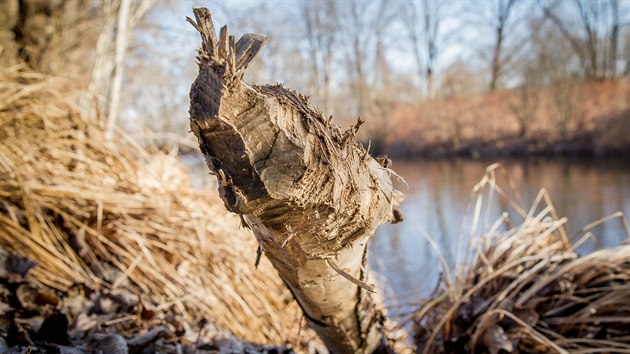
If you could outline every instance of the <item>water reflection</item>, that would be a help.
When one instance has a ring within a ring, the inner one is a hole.
[[[487,166],[495,161],[480,161],[464,159],[446,160],[419,160],[394,162],[394,170],[408,182],[409,188],[403,185],[398,186],[407,196],[401,208],[406,220],[401,224],[380,226],[370,245],[370,264],[389,288],[384,292],[391,306],[396,300],[403,302],[431,293],[441,271],[440,261],[436,253],[422,235],[423,230],[431,236],[443,253],[445,260],[452,265],[455,261],[458,235],[462,233],[462,224],[470,198],[472,188],[482,177]],[[630,214],[630,164],[628,160],[608,160],[586,161],[531,159],[524,161],[500,161],[518,188],[525,207],[530,207],[542,186],[547,189],[560,217],[565,216],[569,218],[568,233],[572,234],[591,222],[618,211]],[[621,244],[626,238],[622,223],[615,220],[592,229],[597,238],[589,241],[578,249],[581,254],[600,247],[609,247]],[[494,209],[497,217],[500,211],[508,208],[496,199]]]
[[[392,168],[407,181],[409,188],[399,182],[398,187],[407,196],[401,207],[406,221],[396,225],[384,225],[379,228],[371,242],[369,259],[372,268],[386,285],[385,296],[391,308],[397,309],[396,302],[415,300],[433,290],[442,269],[437,254],[423,237],[423,233],[430,235],[443,254],[445,261],[452,265],[455,261],[458,237],[462,232],[462,224],[470,198],[472,188],[481,179],[487,166],[494,162],[463,159],[429,160],[395,161]],[[529,207],[543,185],[548,190],[559,215],[569,217],[568,231],[576,231],[593,221],[618,211],[630,214],[630,162],[626,160],[612,160],[582,161],[532,159],[525,161],[500,161],[518,188],[525,207]],[[578,250],[583,253],[597,248],[615,246],[625,241],[625,233],[620,222],[615,220],[592,229],[597,238],[586,243]],[[198,157],[184,159],[194,176],[193,182],[197,188],[209,187],[216,189],[216,179],[210,175],[202,159]],[[491,221],[498,216],[500,210],[506,210],[508,206],[497,199]]]

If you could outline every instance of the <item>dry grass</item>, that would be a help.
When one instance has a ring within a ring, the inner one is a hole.
[[[297,340],[301,313],[270,264],[264,260],[257,271],[253,266],[257,246],[252,236],[239,229],[239,220],[227,214],[214,191],[192,189],[188,170],[172,154],[148,153],[119,131],[113,142],[107,142],[98,126],[80,116],[68,99],[72,94],[56,79],[11,68],[0,71],[0,246],[36,260],[39,264],[30,275],[36,283],[63,291],[74,283],[82,282],[92,287],[109,289],[125,288],[158,304],[159,308],[177,313],[190,323],[204,318],[248,341],[280,344]],[[310,332],[303,330],[300,336],[307,338]]]
[[[104,289],[125,288],[157,304],[160,309],[180,314],[190,323],[207,318],[244,339],[261,343],[297,343],[300,334],[304,342],[314,337],[306,328],[298,334],[301,313],[269,264],[264,259],[257,271],[253,266],[257,245],[249,234],[238,229],[239,219],[227,214],[213,191],[192,189],[188,170],[173,155],[159,152],[147,153],[120,131],[113,142],[106,142],[100,128],[79,115],[67,98],[72,96],[60,81],[14,68],[0,72],[0,246],[36,260],[40,264],[29,274],[36,283],[63,291],[77,282]],[[440,291],[413,316],[417,326],[417,341],[424,353],[486,351],[492,353],[512,348],[521,352],[630,353],[630,245],[601,251],[579,258],[572,249],[590,234],[585,229],[573,238],[566,235],[563,226],[566,220],[558,218],[544,190],[530,210],[524,210],[512,185],[499,182],[495,165],[477,187],[471,215],[472,230],[483,228],[478,237],[471,237],[471,248],[451,277],[444,278]],[[488,200],[497,196],[504,199],[524,221],[515,228],[506,214],[494,223],[484,222]],[[498,231],[502,225],[508,225],[509,231]]]
[[[619,213],[587,226],[576,235],[567,235],[564,228],[566,218],[558,218],[546,192],[542,190],[529,210],[522,209],[518,193],[501,168],[494,164],[474,190],[470,222],[472,230],[468,250],[456,269],[444,273],[454,275],[444,277],[433,298],[423,303],[414,316],[416,342],[421,353],[503,352],[534,353],[630,353],[630,244],[602,250],[580,257],[573,251],[586,237],[593,237],[588,230],[600,222],[622,222],[627,232],[628,228],[625,217]],[[506,211],[495,223],[487,223],[486,216],[495,196],[504,199],[515,216],[524,220],[516,228]]]
[[[397,107],[392,114],[389,124],[391,128],[387,133],[387,143],[394,153],[397,146],[406,148],[400,153],[433,153],[436,146],[456,144],[456,139],[462,147],[473,143],[473,147],[482,142],[490,142],[499,139],[493,149],[500,150],[510,150],[515,148],[509,142],[513,143],[519,131],[518,118],[510,105],[523,105],[520,90],[506,90],[471,96],[457,96],[426,102],[420,104]],[[524,138],[533,139],[536,144],[526,147],[532,151],[539,151],[547,144],[552,144],[560,139],[557,123],[559,106],[557,101],[559,92],[566,96],[561,107],[572,112],[568,123],[569,137],[580,136],[592,136],[592,147],[600,150],[615,149],[627,152],[629,137],[628,129],[610,129],[611,124],[621,126],[628,121],[628,111],[630,107],[630,79],[622,78],[603,82],[576,84],[561,89],[550,87],[535,89],[531,94],[537,97],[535,106],[528,119],[528,131]],[[400,130],[394,127],[405,127]]]

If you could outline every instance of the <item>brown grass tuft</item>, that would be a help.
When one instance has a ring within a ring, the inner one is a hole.
[[[630,352],[630,244],[602,250],[579,257],[573,250],[586,238],[592,236],[588,230],[600,221],[591,224],[572,237],[567,236],[564,227],[566,218],[558,218],[546,192],[543,189],[529,211],[524,209],[515,201],[520,199],[508,177],[498,178],[504,171],[494,164],[474,190],[471,224],[472,230],[483,229],[477,236],[472,236],[468,254],[473,258],[462,261],[461,266],[450,272],[455,279],[443,279],[440,287],[431,300],[425,302],[414,315],[416,342],[421,353],[470,353],[477,352],[500,353],[626,353]],[[484,216],[493,196],[506,199],[516,215],[523,218],[523,222],[515,228],[507,212],[494,223],[484,223]],[[626,219],[620,212],[600,222],[620,219],[628,230]],[[499,231],[504,225],[508,231]]]
[[[38,284],[64,291],[74,283],[82,282],[92,287],[109,289],[125,288],[158,304],[158,309],[169,309],[191,322],[205,318],[249,341],[280,344],[298,335],[301,312],[266,259],[255,271],[254,262],[257,245],[252,236],[239,229],[238,219],[225,213],[224,208],[214,191],[192,189],[188,170],[175,156],[159,152],[148,153],[119,131],[113,142],[107,142],[97,125],[80,116],[68,99],[72,95],[60,80],[24,71],[17,67],[0,71],[0,246],[35,260],[39,263],[29,276]],[[300,336],[309,337],[305,329]]]

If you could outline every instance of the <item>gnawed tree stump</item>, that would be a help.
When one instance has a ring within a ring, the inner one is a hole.
[[[247,33],[238,42],[222,28],[217,39],[209,11],[203,8],[194,10],[196,21],[188,19],[201,34],[202,44],[198,54],[199,74],[191,89],[191,126],[209,168],[218,178],[220,195],[227,209],[240,215],[259,241],[261,251],[267,256],[297,300],[309,323],[334,353],[368,353],[378,348],[382,341],[382,316],[376,309],[370,295],[372,288],[367,282],[367,243],[376,226],[386,221],[396,221],[395,205],[401,194],[392,187],[389,170],[372,158],[364,148],[355,141],[355,134],[361,122],[344,132],[308,103],[308,98],[280,85],[250,86],[242,81],[244,70],[266,42],[266,37]]]

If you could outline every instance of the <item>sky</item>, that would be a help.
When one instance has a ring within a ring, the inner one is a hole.
[[[308,80],[306,69],[311,63],[307,55],[303,23],[300,11],[305,2],[296,0],[274,1],[171,1],[159,0],[149,14],[147,24],[157,30],[151,31],[139,30],[136,36],[137,43],[131,54],[132,73],[139,73],[142,80],[162,80],[156,83],[158,90],[167,84],[170,90],[158,94],[166,99],[159,103],[163,106],[186,104],[188,90],[196,74],[195,55],[199,42],[199,37],[193,27],[185,21],[186,16],[193,16],[192,7],[208,7],[212,12],[216,29],[227,23],[230,32],[238,37],[247,32],[254,32],[270,37],[268,43],[245,77],[246,81],[258,84],[281,82],[308,95],[314,96],[313,88],[305,85]],[[491,23],[483,18],[491,10],[495,1],[483,0],[463,1],[440,1],[448,15],[441,24],[441,35],[438,41],[443,43],[435,67],[436,77],[457,63],[461,63],[475,75],[485,78],[488,74],[489,47],[493,39],[493,28]],[[406,1],[387,1],[387,7],[393,10],[392,23],[388,30],[385,52],[386,61],[393,76],[400,81],[413,81],[420,87],[421,79],[417,74],[415,58],[402,22],[396,19],[402,14],[400,8]],[[518,26],[506,41],[515,50],[527,54],[527,45],[521,45],[529,34],[525,17],[539,11],[534,0],[524,0],[513,17],[512,26]],[[346,86],[349,79],[345,65],[344,51],[349,51],[349,45],[340,43],[336,46],[342,53],[338,55],[334,67],[333,80],[336,87]],[[364,13],[366,17],[382,16],[378,6],[379,2],[375,1]],[[518,73],[504,78],[504,83],[510,88],[519,84]],[[338,28],[340,32],[355,30],[347,25],[347,18],[342,15]],[[630,1],[621,1],[622,15],[628,18]],[[351,1],[337,1],[338,6],[347,9]],[[366,2],[357,1],[353,4],[362,5]],[[146,112],[146,108],[138,107],[139,111]],[[157,115],[160,107],[155,108]]]

